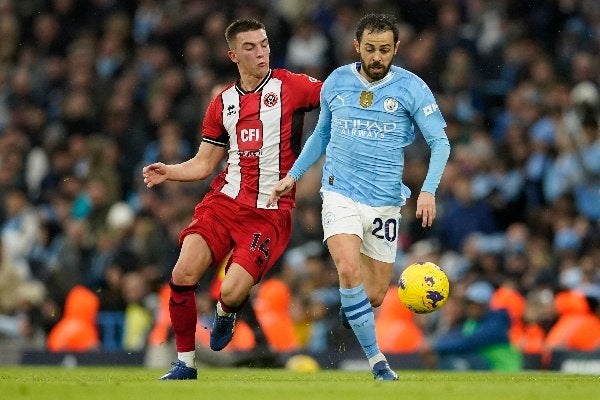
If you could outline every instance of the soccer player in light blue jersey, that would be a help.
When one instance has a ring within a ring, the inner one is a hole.
[[[321,191],[323,201],[322,220],[325,240],[338,272],[341,298],[341,316],[344,324],[352,329],[368,359],[376,380],[397,380],[398,378],[379,349],[376,338],[373,308],[381,305],[390,283],[397,250],[398,228],[401,218],[400,210],[410,195],[410,189],[403,184],[404,150],[415,139],[414,124],[418,127],[431,150],[429,168],[417,200],[416,217],[422,219],[422,227],[430,227],[436,215],[435,194],[449,155],[450,145],[444,130],[446,125],[432,92],[421,78],[404,69],[391,64],[399,46],[397,26],[393,17],[379,14],[368,14],[359,21],[354,44],[361,61],[339,67],[325,80],[321,93],[321,110],[316,127],[289,173],[275,185],[268,203],[271,207],[277,207],[280,196],[292,189],[296,181],[325,153]]]

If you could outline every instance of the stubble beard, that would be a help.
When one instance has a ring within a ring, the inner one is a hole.
[[[368,64],[361,56],[361,64],[363,69],[365,73],[371,80],[376,81],[381,79],[386,76],[390,68],[390,65],[385,65],[382,63],[374,63]],[[382,70],[378,72],[373,72],[372,67],[374,66],[381,67]]]

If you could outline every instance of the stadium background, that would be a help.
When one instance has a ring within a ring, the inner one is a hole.
[[[545,343],[546,333],[566,318],[573,327],[582,316],[599,315],[579,293],[598,298],[600,279],[600,94],[600,4],[591,0],[522,1],[512,0],[213,1],[209,0],[0,0],[0,217],[2,262],[0,272],[0,363],[126,361],[126,353],[149,365],[168,364],[171,347],[160,295],[178,253],[176,237],[210,182],[165,184],[148,191],[141,182],[141,167],[151,161],[181,162],[194,154],[199,142],[199,126],[208,101],[222,85],[236,79],[236,67],[227,58],[223,29],[236,17],[256,17],[267,24],[273,67],[284,67],[323,79],[333,67],[356,60],[352,45],[357,19],[366,12],[393,12],[400,21],[401,45],[395,62],[418,74],[432,87],[446,120],[453,151],[437,195],[439,214],[432,230],[423,230],[414,218],[414,199],[404,208],[398,271],[414,260],[431,260],[444,267],[452,281],[453,297],[441,312],[416,318],[391,304],[379,313],[392,319],[379,323],[383,351],[398,355],[406,365],[421,365],[416,351],[422,338],[438,336],[461,316],[458,301],[466,284],[482,278],[498,287],[496,305],[509,307],[513,321],[512,340],[540,369],[552,366],[551,350],[583,351],[592,359],[600,342],[597,336],[573,348],[566,331],[559,343]],[[280,354],[310,353],[327,366],[351,360],[355,345],[337,322],[338,297],[335,272],[320,241],[319,167],[315,167],[299,182],[294,234],[287,253],[253,301],[255,313],[246,313],[236,352],[215,355],[204,351],[201,328],[198,340],[202,361],[215,364],[278,363]],[[418,141],[407,151],[406,183],[417,193],[427,167],[428,146]],[[198,300],[200,328],[212,312],[211,290],[215,283],[212,276],[203,281]],[[69,343],[52,331],[64,321],[81,336]],[[307,118],[307,135],[316,121],[315,112]]]

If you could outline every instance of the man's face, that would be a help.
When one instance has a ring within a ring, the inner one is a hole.
[[[361,69],[360,73],[370,82],[384,78],[389,70],[394,56],[398,48],[399,43],[394,43],[393,31],[375,32],[370,32],[366,28],[362,35],[360,43],[355,39],[354,42],[357,53],[358,52],[361,64]]]
[[[268,39],[265,31],[261,29],[253,31],[242,32],[237,35],[233,45],[235,46],[228,53],[231,60],[237,64],[241,74],[249,74],[256,77],[262,77],[266,75],[269,69],[269,61],[270,49]]]
[[[472,319],[477,320],[481,319],[486,313],[488,308],[487,305],[467,300],[466,299],[464,310],[467,317]]]

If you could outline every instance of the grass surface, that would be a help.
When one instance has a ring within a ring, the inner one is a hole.
[[[483,373],[451,373],[435,371],[399,371],[400,382],[375,382],[368,371],[354,372],[332,370],[310,373],[294,372],[282,369],[224,369],[202,368],[197,381],[158,381],[157,379],[164,371],[136,368],[79,367],[72,369],[28,366],[24,367],[0,367],[0,399],[61,399],[160,400],[164,399],[261,400],[372,399],[378,400],[391,399],[425,400],[429,399],[492,400],[535,400],[570,399],[583,400],[600,398],[600,377],[543,372],[526,372],[515,374]]]

